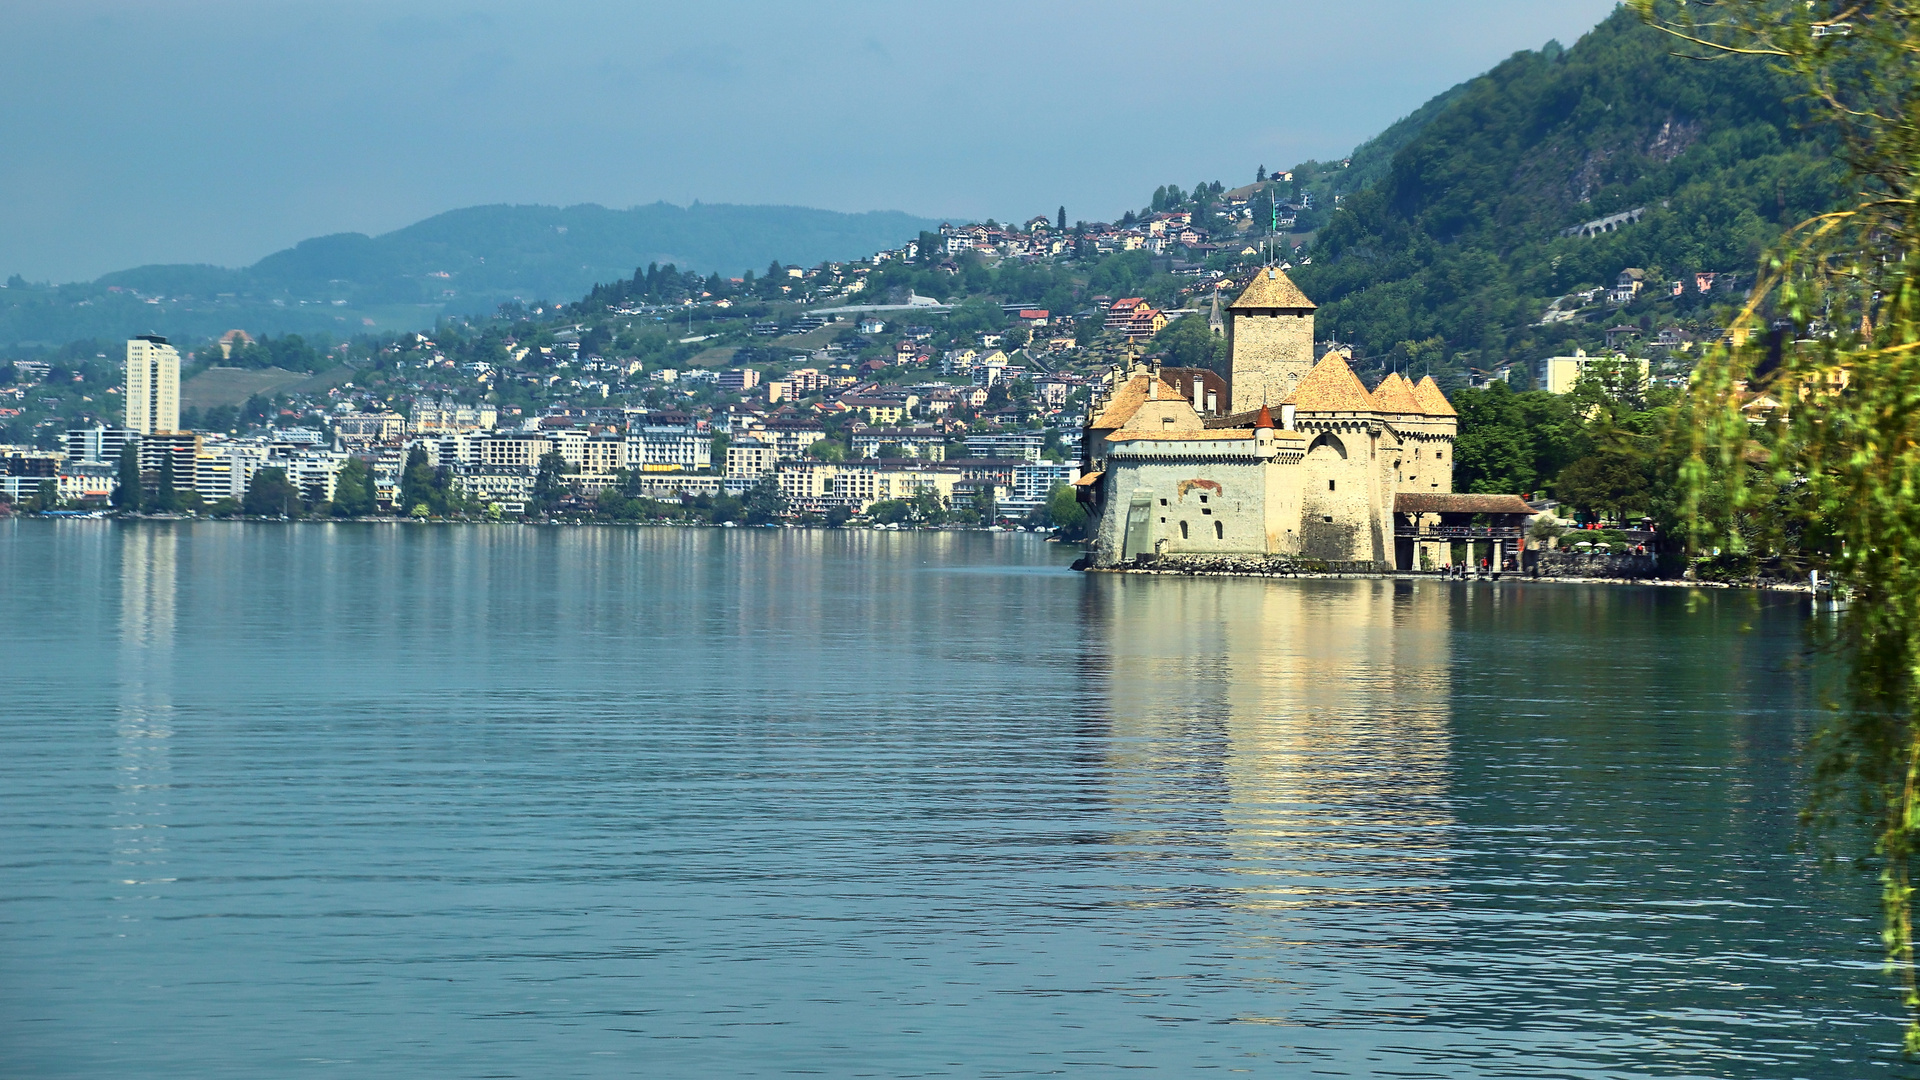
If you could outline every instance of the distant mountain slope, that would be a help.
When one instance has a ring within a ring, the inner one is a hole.
[[[1700,272],[1748,272],[1783,227],[1833,204],[1846,175],[1821,136],[1795,128],[1789,88],[1759,60],[1698,61],[1674,57],[1672,40],[1645,26],[1623,7],[1570,48],[1520,53],[1446,96],[1371,187],[1347,195],[1319,235],[1311,265],[1300,267],[1296,279],[1318,303],[1321,333],[1359,344],[1376,358],[1391,351],[1486,367],[1596,337],[1590,321],[1537,326],[1549,300],[1578,289],[1611,284],[1623,267],[1643,268],[1656,280],[1679,280]],[[1592,238],[1560,234],[1581,222],[1645,207],[1639,222]],[[1652,293],[1632,308],[1595,317],[1631,320],[1654,314]],[[1662,307],[1661,316],[1709,319],[1706,303]]]
[[[45,288],[14,280],[0,294],[0,345],[158,332],[197,339],[236,326],[257,333],[332,331],[339,338],[369,328],[428,327],[441,313],[479,313],[516,296],[529,302],[573,300],[599,282],[625,277],[652,261],[732,276],[779,261],[802,265],[853,258],[896,245],[939,222],[898,212],[850,214],[796,207],[658,203],[619,211],[591,204],[568,207],[494,205],[451,211],[377,237],[346,233],[309,239],[241,270],[199,265],[154,265],[108,274],[93,283]]]

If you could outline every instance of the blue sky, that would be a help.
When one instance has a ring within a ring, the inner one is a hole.
[[[1249,180],[1254,169],[1340,155],[1428,98],[1519,49],[1574,40],[1613,9],[1612,0],[1359,0],[1261,3],[787,2],[732,0],[666,4],[572,0],[515,4],[458,0],[65,0],[0,5],[0,96],[0,274],[65,281],[150,262],[248,263],[307,236],[344,231],[383,232],[450,208],[496,202],[625,206],[658,200],[797,204],[840,210],[892,209],[969,218],[1030,216],[1066,203],[1070,218],[1099,219],[1143,203],[1157,183]]]

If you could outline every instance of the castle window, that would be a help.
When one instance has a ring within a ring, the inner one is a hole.
[[[1327,523],[1331,523],[1333,521],[1333,517],[1330,515],[1323,515],[1323,521]]]
[[[1163,506],[1169,505],[1167,499],[1163,498],[1159,500],[1159,504]]]
[[[1333,492],[1336,488],[1336,481],[1331,479],[1328,482],[1328,490]]]
[[[1224,527],[1223,522],[1216,520],[1214,524],[1216,539],[1224,539]]]
[[[1188,522],[1183,520],[1180,524],[1180,529],[1182,540],[1189,538],[1189,527]]]
[[[1211,508],[1203,508],[1201,514],[1211,516]]]
[[[1202,494],[1199,498],[1200,503],[1205,504],[1208,502],[1208,496]]]

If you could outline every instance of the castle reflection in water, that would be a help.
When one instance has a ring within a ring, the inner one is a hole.
[[[1090,584],[1086,612],[1094,693],[1110,720],[1113,798],[1139,828],[1113,841],[1140,859],[1210,846],[1238,884],[1221,900],[1237,907],[1430,906],[1444,902],[1449,835],[1450,612],[1455,595],[1442,583],[1371,580],[1301,582],[1235,579],[1104,576]]]

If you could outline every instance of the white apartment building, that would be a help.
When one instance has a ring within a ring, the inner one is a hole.
[[[539,432],[516,431],[475,437],[465,442],[471,451],[471,464],[484,469],[514,469],[537,470],[544,455],[557,447],[545,436]]]
[[[451,488],[468,498],[507,504],[522,504],[532,499],[535,478],[523,470],[506,469],[477,468],[456,473],[451,480]]]
[[[145,335],[127,341],[125,403],[127,429],[142,434],[177,431],[179,427],[179,354],[164,337]]]
[[[1001,501],[1002,510],[1009,513],[1025,513],[1045,504],[1056,486],[1071,485],[1078,479],[1080,470],[1077,463],[1054,463],[1041,461],[1019,464],[1012,471],[1012,482],[1006,496]]]
[[[497,422],[497,408],[489,403],[465,404],[445,400],[439,401],[415,400],[407,420],[407,427],[411,432],[421,434],[451,432],[465,433],[493,429]]]
[[[1015,432],[1011,433],[970,435],[965,440],[968,450],[975,457],[1039,461],[1046,442],[1046,434],[1042,432]]]
[[[127,429],[97,427],[70,429],[66,432],[65,447],[67,455],[71,460],[112,463],[117,463],[132,434]]]
[[[851,441],[854,453],[861,458],[876,458],[881,456],[880,449],[884,446],[898,447],[898,454],[888,456],[912,457],[932,461],[945,460],[945,435],[934,427],[918,428],[868,428],[854,430]]]
[[[728,445],[725,469],[727,478],[757,480],[775,470],[778,462],[777,449],[769,443],[756,439],[742,439]]]
[[[330,501],[335,497],[338,473],[350,455],[343,452],[320,450],[301,450],[273,463],[286,469],[288,480],[301,492],[302,497],[310,501]]]
[[[711,467],[711,438],[698,432],[694,425],[644,425],[629,431],[627,438],[627,468],[660,471],[675,469],[706,469]]]
[[[209,504],[228,498],[238,501],[242,499],[256,472],[268,463],[269,452],[265,444],[252,442],[217,442],[203,444],[195,462],[194,489]]]

